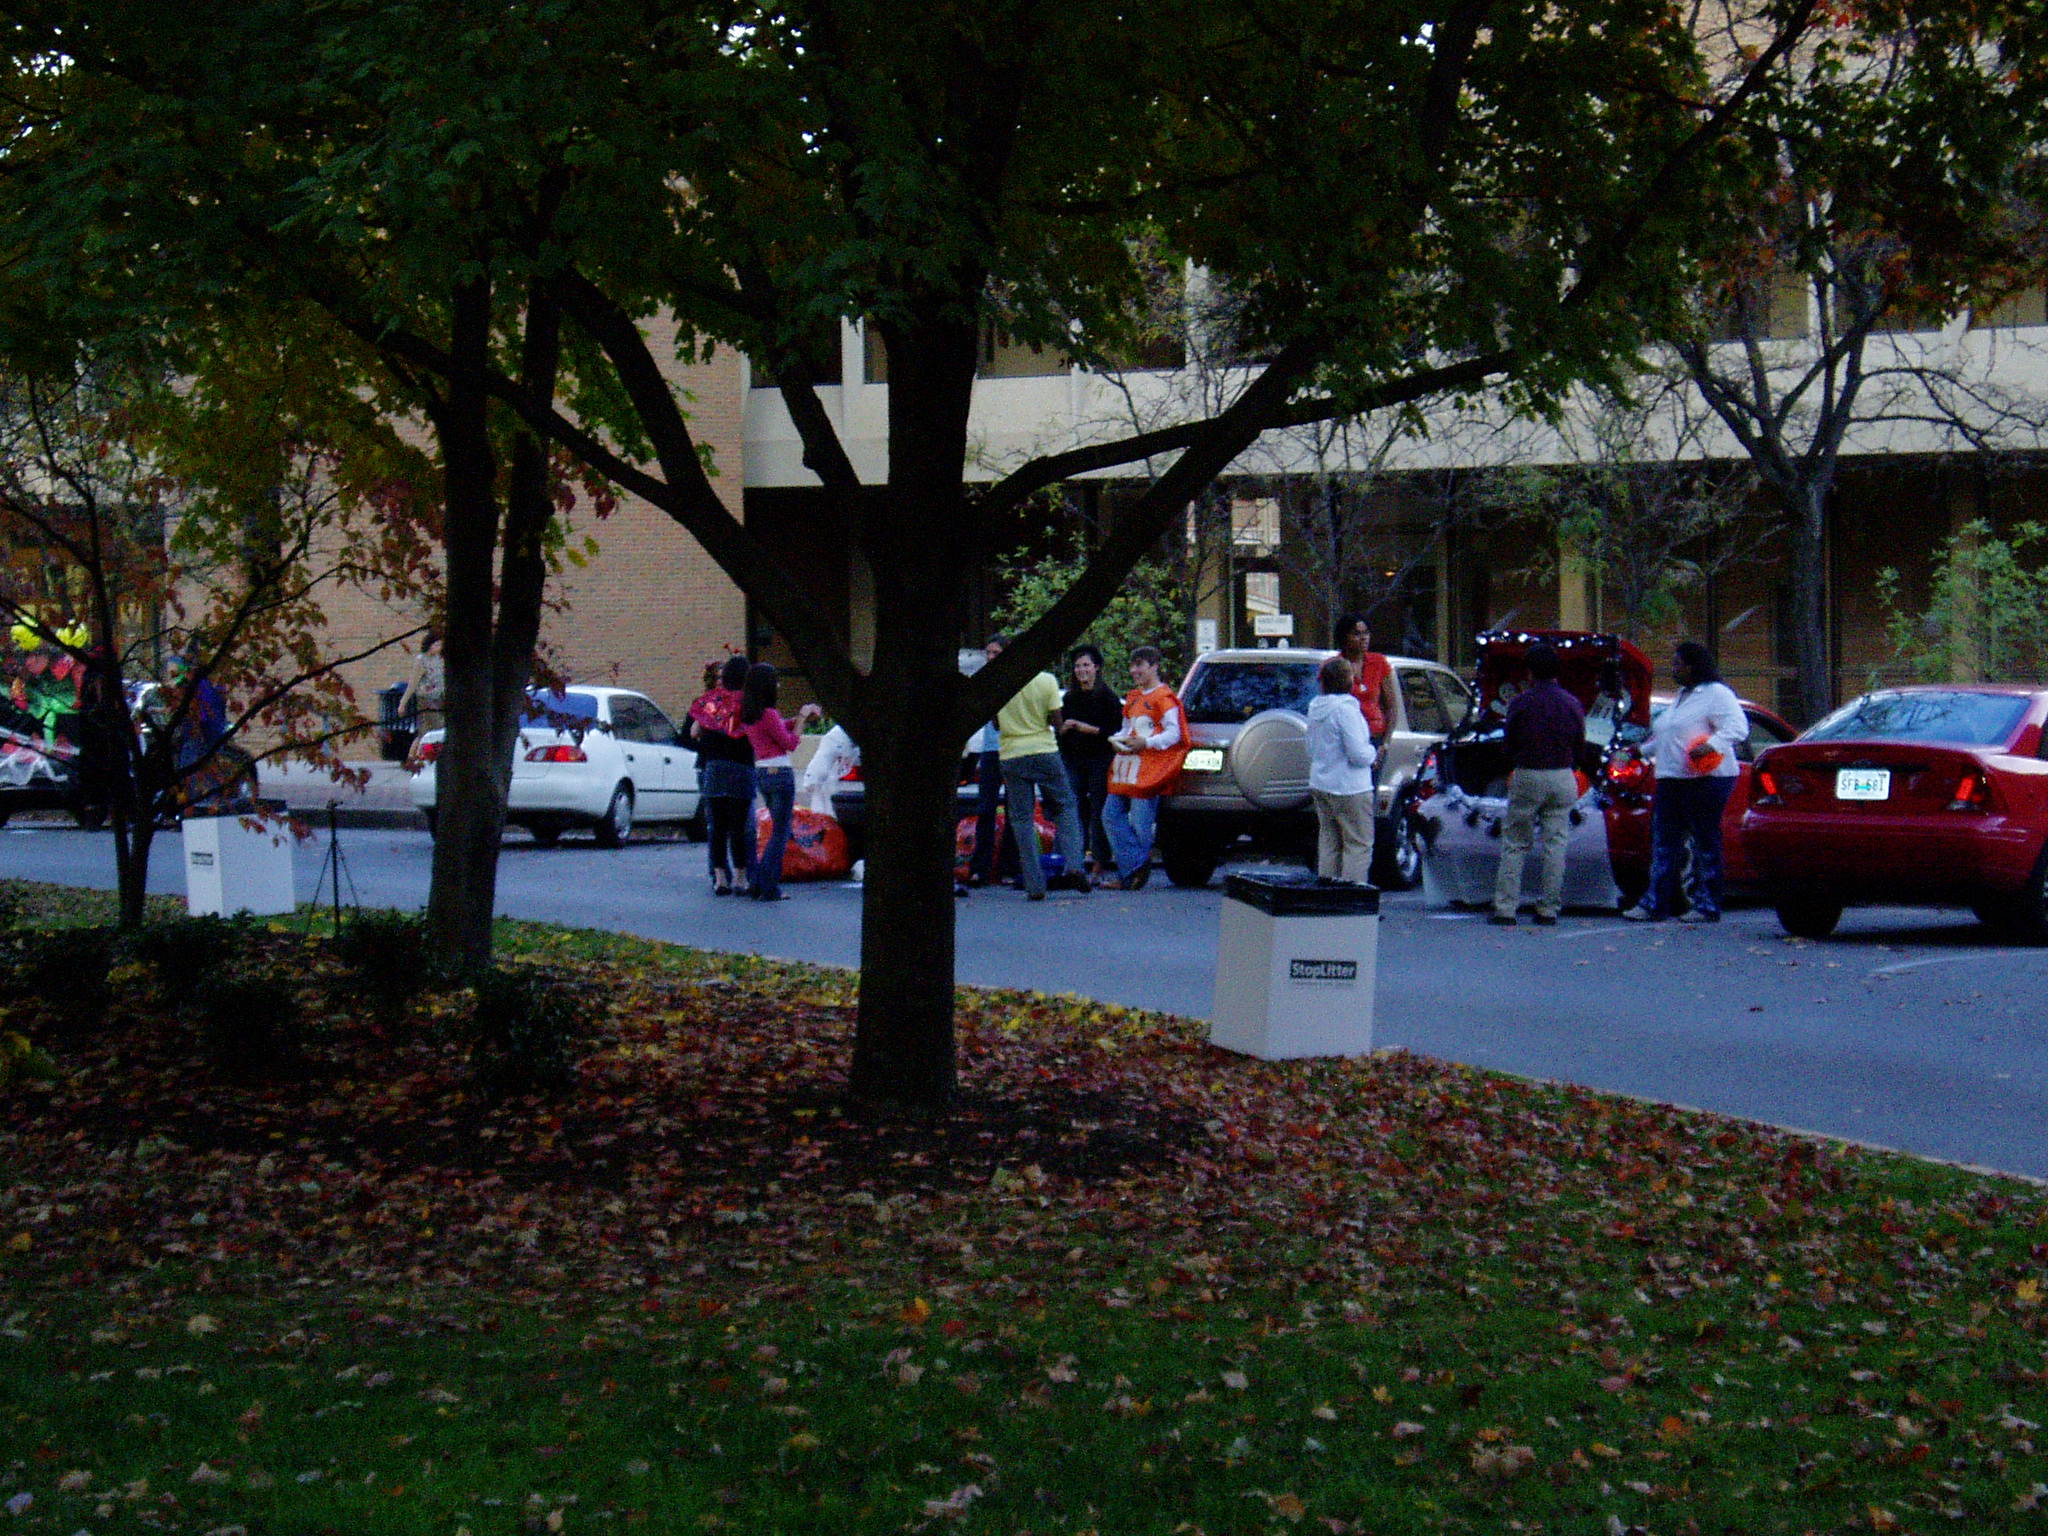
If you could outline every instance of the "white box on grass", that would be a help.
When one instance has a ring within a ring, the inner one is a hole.
[[[181,822],[189,914],[229,916],[243,911],[258,916],[289,914],[295,910],[292,837],[283,824],[233,814],[190,817]]]
[[[1214,1015],[1209,1038],[1214,1045],[1267,1060],[1364,1054],[1372,1051],[1379,895],[1375,887],[1300,877],[1284,878],[1232,875],[1226,883],[1220,926]]]

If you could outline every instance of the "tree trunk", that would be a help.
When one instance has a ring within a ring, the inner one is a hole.
[[[954,796],[958,766],[958,751],[932,748],[929,729],[917,731],[906,720],[881,730],[872,748],[862,745],[866,863],[862,908],[861,968],[852,1085],[855,1096],[876,1106],[937,1114],[949,1103],[955,1086],[954,1020]]]
[[[490,298],[488,286],[480,281],[457,293],[452,345],[457,357],[476,360],[476,374],[454,379],[432,415],[443,454],[445,504],[443,538],[446,578],[444,669],[446,735],[436,765],[436,830],[427,918],[430,941],[442,957],[473,964],[489,960],[497,867],[509,786],[509,754],[499,755],[494,727],[494,563],[500,522],[486,397],[480,383],[489,340]]]
[[[1799,703],[1804,718],[1794,723],[1805,726],[1818,720],[1835,706],[1829,619],[1829,586],[1827,578],[1827,489],[1825,483],[1806,479],[1785,492],[1786,510],[1792,534],[1792,639]]]
[[[979,336],[972,322],[940,321],[914,337],[888,336],[892,360],[889,490],[864,520],[862,541],[876,581],[876,661],[862,697],[859,725],[866,793],[862,960],[852,1081],[855,1097],[884,1108],[939,1115],[949,1103],[955,1083],[954,1032],[953,795],[965,730],[954,733],[961,685],[958,657],[964,581],[984,531],[963,492],[967,417]]]

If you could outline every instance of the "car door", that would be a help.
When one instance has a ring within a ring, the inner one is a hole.
[[[624,775],[633,782],[638,819],[659,820],[673,818],[667,780],[669,747],[655,739],[654,724],[660,713],[650,700],[631,694],[613,694],[610,700],[611,727],[622,758]]]
[[[697,807],[697,784],[695,754],[683,744],[677,727],[652,700],[641,699],[648,750],[659,758],[661,775],[661,819],[683,821],[694,815]]]
[[[1384,813],[1397,789],[1411,778],[1428,748],[1447,734],[1451,725],[1432,679],[1433,667],[1395,665],[1399,712],[1387,735],[1377,777],[1379,808]]]

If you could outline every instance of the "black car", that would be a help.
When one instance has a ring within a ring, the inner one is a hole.
[[[60,736],[54,743],[46,739],[41,722],[4,697],[0,697],[0,826],[19,811],[57,810],[70,812],[80,825],[92,830],[105,823],[105,807],[86,798],[78,746]]]

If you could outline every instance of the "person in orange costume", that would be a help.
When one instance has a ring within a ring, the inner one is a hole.
[[[1160,680],[1161,651],[1145,645],[1132,651],[1130,665],[1135,686],[1125,699],[1122,730],[1110,740],[1117,754],[1111,766],[1104,820],[1116,858],[1120,890],[1140,890],[1147,881],[1160,797],[1172,791],[1188,747],[1185,714],[1178,696]]]

